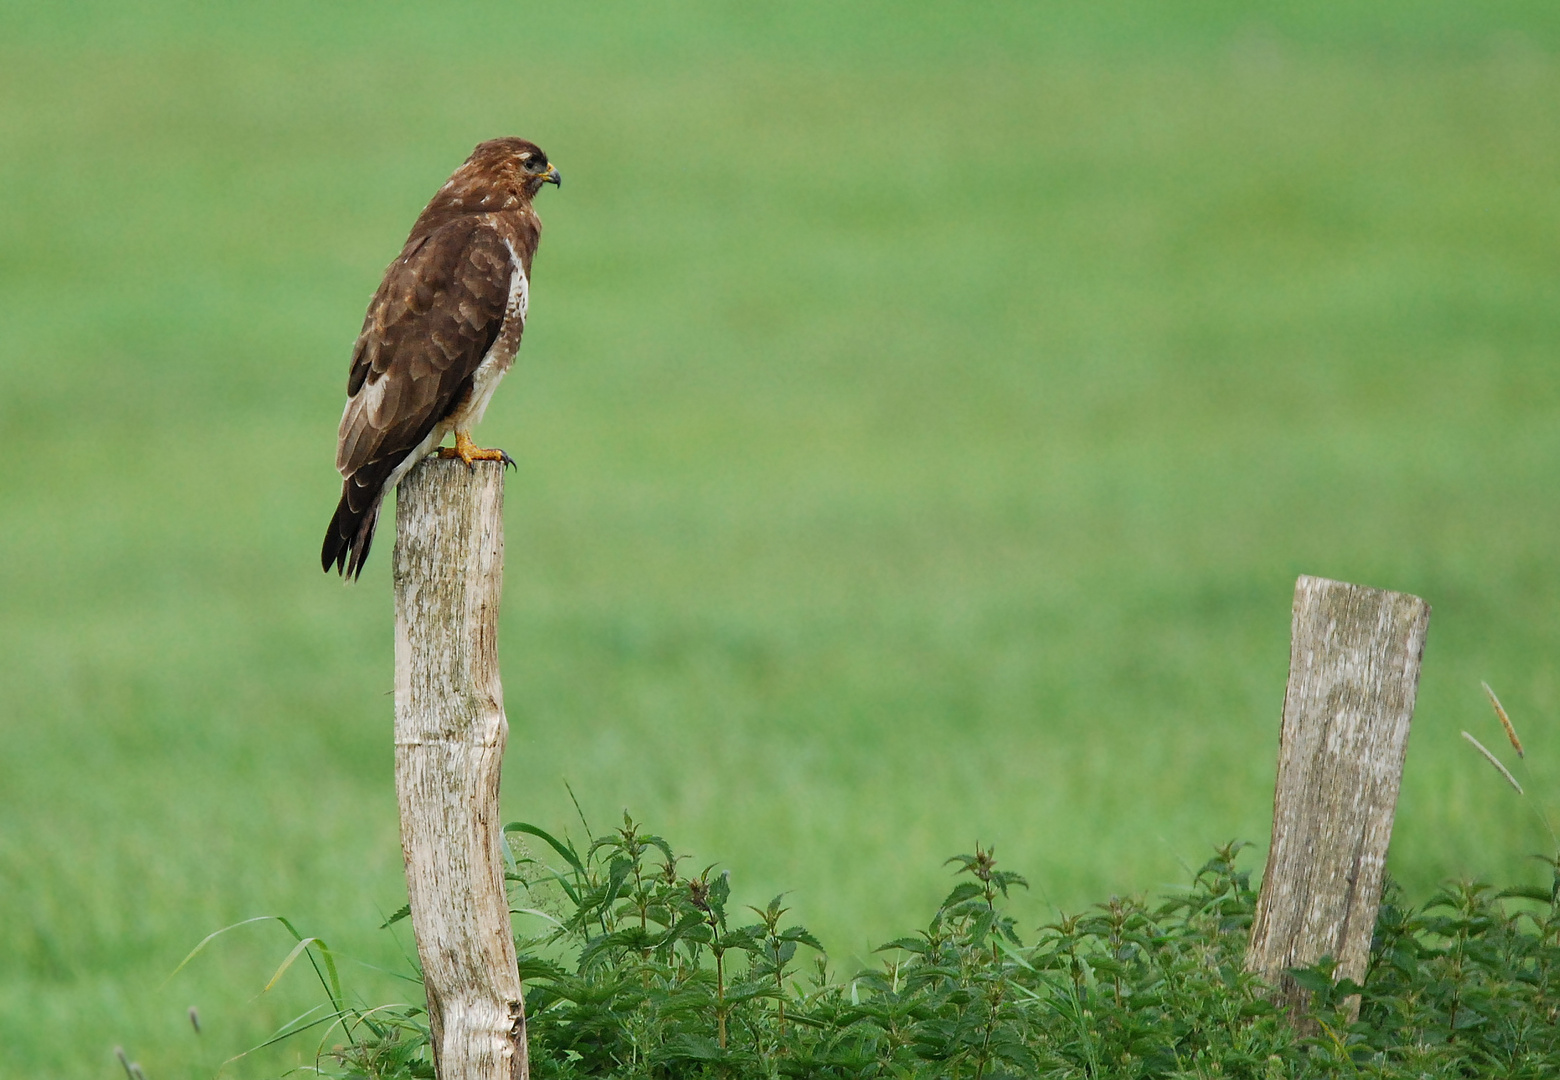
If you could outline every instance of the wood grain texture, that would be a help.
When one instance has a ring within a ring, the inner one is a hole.
[[[1308,995],[1284,972],[1330,955],[1338,961],[1335,977],[1363,981],[1382,887],[1383,871],[1399,792],[1430,609],[1421,598],[1302,575],[1296,585],[1293,610],[1291,664],[1282,720],[1272,839],[1245,966],[1277,986],[1277,999],[1299,1017],[1308,1005]]]
[[[503,468],[499,463],[479,462],[470,470],[459,460],[427,458],[399,486],[393,566],[396,610],[395,765],[403,850],[413,926],[426,989],[439,1080],[524,1080],[528,1075],[524,1010],[502,873],[499,784],[507,730],[496,650],[496,633],[503,571]]]

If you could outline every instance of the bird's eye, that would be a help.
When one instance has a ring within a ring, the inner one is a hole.
[[[527,167],[530,172],[538,174],[546,172],[549,166],[545,157],[537,156],[527,160]]]

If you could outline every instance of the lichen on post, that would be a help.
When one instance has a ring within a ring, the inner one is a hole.
[[[482,461],[469,468],[459,460],[428,457],[408,474],[399,486],[393,566],[396,613],[395,663],[395,771],[411,917],[427,995],[436,1071],[440,1080],[524,1080],[528,1075],[524,1009],[504,886],[499,790],[507,730],[496,650],[496,635],[503,567],[503,466]]]

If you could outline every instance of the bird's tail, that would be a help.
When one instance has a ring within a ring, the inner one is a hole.
[[[368,555],[374,538],[383,497],[383,487],[371,493],[354,484],[355,476],[344,481],[342,495],[324,540],[322,551],[322,567],[327,574],[333,566],[349,580],[357,578]]]

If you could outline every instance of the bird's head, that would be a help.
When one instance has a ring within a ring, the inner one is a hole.
[[[505,137],[481,143],[474,150],[466,165],[486,174],[501,186],[521,192],[529,199],[534,197],[544,184],[550,183],[561,187],[561,175],[542,149],[530,141],[516,137]]]

